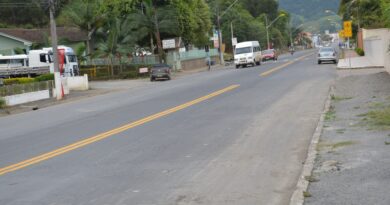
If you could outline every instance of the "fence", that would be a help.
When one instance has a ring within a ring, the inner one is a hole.
[[[150,55],[146,56],[136,56],[130,57],[114,58],[113,61],[113,65],[130,64],[140,65],[141,64],[147,64],[152,65],[150,64],[155,64],[159,63],[159,56],[157,55]],[[98,59],[93,59],[88,62],[87,61],[87,65],[98,65],[96,66],[103,65],[109,65],[111,64],[110,59],[104,58],[96,58]]]
[[[51,90],[54,86],[53,81],[45,81],[41,82],[37,82],[24,84],[17,84],[1,86],[0,89],[0,97],[2,97],[14,95],[27,93],[45,90]]]

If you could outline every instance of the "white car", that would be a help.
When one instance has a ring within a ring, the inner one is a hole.
[[[319,49],[318,55],[317,60],[318,58],[318,64],[321,64],[323,62],[334,62],[336,65],[338,61],[338,57],[337,52],[333,47],[323,47]]]

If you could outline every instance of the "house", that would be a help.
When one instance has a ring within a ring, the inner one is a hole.
[[[15,49],[22,49],[26,53],[30,50],[40,46],[47,47],[50,40],[50,32],[49,28],[39,29],[31,29],[9,28],[0,28],[0,54],[5,55],[10,55],[15,54]],[[75,49],[78,45],[83,44],[87,41],[87,33],[77,28],[63,27],[57,27],[58,40],[60,44],[64,44]]]

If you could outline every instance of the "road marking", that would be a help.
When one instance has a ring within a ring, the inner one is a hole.
[[[303,59],[309,56],[314,55],[312,54],[307,54],[309,55],[302,56],[298,58],[281,65],[272,69],[267,71],[260,74],[260,77],[264,77],[269,75],[275,72],[288,66],[289,65],[293,64],[293,63]]]
[[[207,95],[172,108],[166,110],[131,123],[122,126],[100,134],[96,135],[63,147],[34,157],[2,168],[0,168],[0,176],[23,168],[55,157],[66,153],[79,148],[86,146],[95,142],[100,141],[107,138],[119,133],[123,132],[127,130],[141,125],[146,123],[179,111],[212,98],[220,95],[227,92],[236,89],[241,85],[232,85],[222,89],[214,92]]]

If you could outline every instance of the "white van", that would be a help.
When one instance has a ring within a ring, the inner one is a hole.
[[[256,66],[254,65],[260,65],[262,60],[262,57],[260,45],[258,41],[249,41],[245,42],[242,42],[237,44],[235,50],[235,54],[234,59],[236,67],[237,69],[241,66],[247,67],[245,66],[250,65]]]

